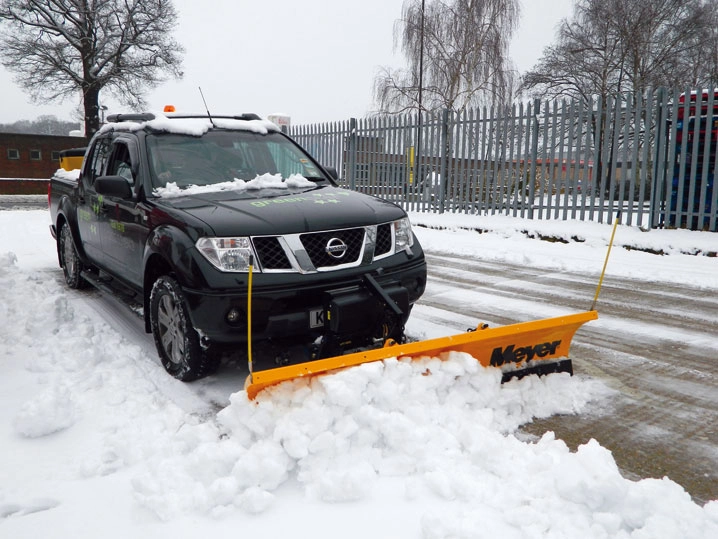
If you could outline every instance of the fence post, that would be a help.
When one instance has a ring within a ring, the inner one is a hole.
[[[448,174],[448,164],[449,154],[451,150],[449,138],[449,109],[444,109],[442,113],[442,119],[440,135],[440,174],[439,197],[439,213],[444,213],[446,200],[446,191],[449,184],[447,176]]]
[[[527,129],[531,129],[531,144],[528,157],[529,161],[529,171],[526,188],[523,195],[528,198],[528,219],[534,219],[534,202],[538,153],[540,130],[540,122],[539,117],[541,110],[541,103],[540,99],[536,98],[533,103],[533,108],[529,107],[529,119]]]
[[[665,88],[662,87],[657,90],[656,102],[657,101],[655,145],[654,157],[653,184],[651,190],[651,198],[649,224],[652,229],[663,224],[662,221],[662,211],[665,205],[665,199],[663,195],[666,178],[666,158],[669,140],[667,132],[668,108],[665,101]]]
[[[349,125],[349,133],[347,139],[347,154],[346,161],[348,164],[347,171],[348,169],[348,178],[347,178],[349,187],[352,191],[356,189],[356,177],[357,155],[357,118],[350,118]]]

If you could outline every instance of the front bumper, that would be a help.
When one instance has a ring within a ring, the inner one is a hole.
[[[321,355],[354,348],[365,346],[373,340],[400,337],[412,306],[424,292],[426,281],[426,265],[422,255],[420,259],[392,268],[384,268],[367,273],[337,271],[320,276],[292,275],[284,277],[286,284],[281,285],[277,275],[267,277],[262,274],[254,274],[251,320],[253,341],[271,341],[279,346],[296,344],[308,347],[321,340],[333,343]],[[244,287],[227,290],[206,289],[202,290],[184,289],[193,325],[207,343],[246,345],[248,320],[247,308],[248,290]],[[318,352],[306,349],[310,359]]]

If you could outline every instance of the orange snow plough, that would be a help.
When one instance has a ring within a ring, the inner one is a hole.
[[[547,374],[559,372],[573,372],[572,363],[568,357],[571,341],[575,333],[584,323],[598,318],[596,306],[620,216],[619,211],[615,218],[606,256],[590,310],[574,314],[490,328],[483,324],[466,333],[397,345],[390,339],[380,348],[261,371],[253,372],[251,356],[251,317],[248,325],[249,359],[249,374],[245,386],[248,398],[253,399],[265,388],[292,379],[317,375],[330,371],[395,357],[402,358],[436,357],[445,352],[456,351],[468,353],[484,366],[502,368],[502,382],[532,374]],[[252,273],[250,262],[248,308],[251,314],[251,285]]]
[[[381,348],[255,372],[250,372],[245,384],[248,399],[253,399],[265,388],[292,379],[316,375],[339,369],[395,357],[407,357],[412,358],[433,357],[449,351],[457,351],[469,353],[485,367],[500,367],[503,372],[503,381],[516,377],[522,377],[529,374],[547,374],[557,372],[572,372],[572,364],[568,356],[571,341],[578,328],[585,322],[599,318],[596,310],[592,310],[575,314],[491,328],[481,325],[475,330],[451,336],[396,345],[390,340]]]

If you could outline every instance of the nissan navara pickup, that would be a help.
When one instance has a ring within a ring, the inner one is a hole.
[[[88,144],[79,170],[59,170],[50,181],[51,231],[56,240],[58,260],[69,288],[80,288],[92,284],[132,301],[144,319],[145,330],[152,333],[163,366],[172,376],[188,382],[215,371],[223,351],[254,354],[255,369],[308,361],[381,346],[387,339],[403,342],[405,324],[413,305],[424,292],[427,271],[424,256],[405,212],[395,204],[337,186],[335,170],[325,168],[273,124],[250,113],[238,116],[185,115],[177,113],[113,114]]]

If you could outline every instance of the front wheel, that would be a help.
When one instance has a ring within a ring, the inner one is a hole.
[[[218,358],[212,351],[201,346],[198,334],[189,317],[183,293],[180,286],[172,277],[162,276],[154,283],[150,298],[151,329],[161,361],[166,371],[174,377],[183,381],[192,381],[212,373],[218,366]]]
[[[81,275],[82,267],[82,263],[77,252],[70,228],[69,223],[63,223],[58,238],[58,251],[60,256],[60,260],[66,282],[69,287],[73,289],[81,289],[86,287],[88,283]]]

